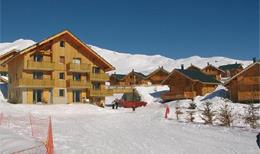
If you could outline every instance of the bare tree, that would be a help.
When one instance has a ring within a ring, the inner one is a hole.
[[[175,108],[175,112],[177,120],[179,120],[179,115],[184,113],[182,112],[181,111],[179,106],[176,106]]]
[[[187,122],[194,122],[195,117],[194,116],[195,111],[187,111],[188,115],[186,119],[189,121]]]
[[[228,105],[227,104],[223,105],[221,108],[220,106],[220,110],[219,117],[218,118],[221,123],[222,126],[225,126],[230,127],[234,119],[234,115],[232,113],[233,109],[228,107]]]
[[[204,109],[202,110],[202,114],[201,118],[204,122],[206,124],[213,124],[214,119],[213,119],[215,115],[215,111],[212,110],[212,103],[208,102],[206,102],[205,106],[204,104]]]
[[[257,122],[260,118],[260,117],[257,113],[257,111],[259,111],[260,106],[254,106],[253,103],[251,103],[248,108],[245,114],[244,120],[245,118],[245,123],[250,125],[250,127],[255,129],[256,127],[257,129],[258,124]]]

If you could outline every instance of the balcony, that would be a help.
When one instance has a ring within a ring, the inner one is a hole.
[[[98,74],[91,73],[90,76],[90,80],[93,81],[109,81],[109,76],[107,74],[103,73],[96,73]]]
[[[31,70],[39,70],[46,71],[50,71],[54,70],[54,64],[53,62],[49,62],[43,61],[39,62],[28,60],[27,62],[27,66],[25,62],[24,69]]]
[[[191,99],[195,97],[196,96],[196,92],[194,91],[192,91],[190,92],[177,93],[169,92],[165,93],[161,95],[162,99],[165,101],[170,100],[174,100],[187,99]]]
[[[89,95],[93,97],[99,97],[112,96],[113,94],[113,90],[111,89],[102,89],[100,90],[90,90]]]
[[[69,79],[71,80],[67,80],[67,86],[70,88],[90,88],[91,86],[90,82],[89,82],[85,80],[81,80],[77,81],[79,80],[75,80]]]
[[[18,86],[21,87],[26,87],[41,88],[49,88],[54,86],[54,80],[46,79],[41,79],[43,80],[38,79],[22,78],[23,79],[19,79],[18,82]]]
[[[68,67],[68,71],[71,72],[81,72],[79,73],[84,72],[90,72],[91,70],[91,65],[89,64],[83,64],[85,63],[78,64],[70,63],[66,66]]]

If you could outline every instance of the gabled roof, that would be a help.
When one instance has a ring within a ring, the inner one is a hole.
[[[132,71],[128,73],[128,74],[123,77],[124,79],[127,75],[128,76],[131,74],[133,74],[142,78],[143,79],[147,78],[146,77],[143,73],[137,72],[133,70]]]
[[[207,65],[207,66],[202,69],[203,70],[208,69],[206,68],[210,67],[220,72],[224,73],[224,71],[210,64]]]
[[[2,64],[11,58],[13,57],[9,57],[13,54],[14,55],[18,54],[19,51],[15,49],[14,49],[10,51],[5,53],[5,54],[0,55],[0,66]]]
[[[252,67],[256,65],[260,65],[260,62],[257,61],[257,62],[255,62],[246,67],[245,69],[244,69],[243,70],[235,75],[231,78],[224,85],[226,85],[231,82],[230,81],[234,80],[236,78],[241,75],[242,73],[246,72],[248,70]],[[259,67],[260,67],[260,66]],[[260,69],[260,68],[259,69]]]
[[[203,83],[218,83],[216,84],[221,83],[215,79],[214,78],[199,71],[193,70],[189,70],[175,69],[179,72],[190,78],[194,80],[197,80]]]
[[[200,71],[202,70],[198,67],[192,64],[187,68],[185,69],[188,70],[196,70]]]
[[[69,31],[67,30],[65,30],[63,31],[45,39],[21,51],[17,55],[10,59],[5,63],[7,63],[12,60],[16,58],[16,57],[29,52],[35,49],[35,48],[48,43],[55,39],[56,38],[63,36],[67,36],[68,37],[72,40],[75,41],[80,49],[86,51],[84,52],[88,52],[88,54],[94,57],[95,57],[95,63],[96,61],[99,65],[103,65],[105,71],[110,71],[115,69],[114,67],[99,55],[94,51],[87,45],[82,41],[75,36]],[[100,61],[97,61],[98,60]]]
[[[113,77],[119,80],[121,80],[127,75],[123,74],[111,74],[111,77]]]
[[[236,69],[242,67],[242,65],[240,64],[235,63],[237,64],[231,64],[219,66],[219,69],[223,70],[226,71],[224,70],[229,70]]]
[[[174,69],[171,73],[162,83],[163,85],[164,81],[165,83],[167,79],[171,77],[171,75],[175,72],[177,72],[181,74],[187,78],[194,81],[198,81],[204,84],[220,84],[220,82],[212,77],[203,73],[203,72],[195,70],[190,70],[178,69]]]
[[[158,68],[152,72],[148,75],[147,74],[147,78],[149,78],[155,74],[161,71],[167,74],[169,74],[169,72],[162,67],[160,67]]]

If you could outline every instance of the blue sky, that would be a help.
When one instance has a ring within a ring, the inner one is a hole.
[[[259,0],[156,0],[61,0],[0,0],[1,17],[0,32],[0,42],[9,42],[21,38],[39,41],[64,29],[68,29],[82,40],[90,44],[109,49],[119,51],[152,55],[159,54],[172,58],[181,58],[195,55],[204,56],[224,56],[232,58],[247,59],[254,57],[259,57]]]

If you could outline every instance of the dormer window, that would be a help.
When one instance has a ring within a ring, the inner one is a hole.
[[[34,57],[33,57],[35,62],[41,62],[43,60],[43,56],[40,54],[35,54]]]
[[[60,41],[60,47],[65,47],[65,42],[64,41]]]

